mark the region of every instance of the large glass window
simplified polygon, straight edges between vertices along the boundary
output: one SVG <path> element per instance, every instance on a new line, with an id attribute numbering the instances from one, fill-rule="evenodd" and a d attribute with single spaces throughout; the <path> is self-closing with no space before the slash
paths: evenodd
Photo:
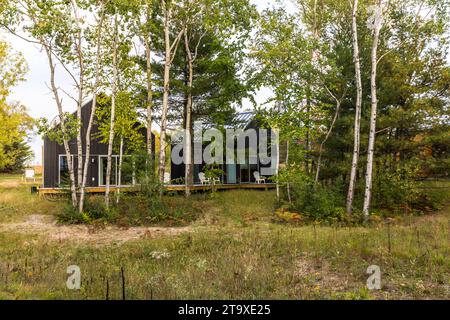
<path id="1" fill-rule="evenodd" d="M 134 169 L 135 171 L 133 157 L 127 156 L 123 156 L 122 166 L 121 175 L 121 184 L 124 185 L 133 185 L 134 183 Z M 118 168 L 119 166 L 119 158 L 117 159 L 118 163 Z"/>
<path id="2" fill-rule="evenodd" d="M 108 160 L 107 156 L 100 156 L 100 163 L 99 161 L 100 166 L 99 171 L 100 171 L 99 184 L 102 185 L 106 185 L 107 168 L 107 164 Z M 117 157 L 112 155 L 111 174 L 110 181 L 110 185 L 116 185 L 117 183 L 116 176 L 117 178 L 116 172 L 117 174 Z"/>
<path id="3" fill-rule="evenodd" d="M 127 156 L 123 156 L 122 170 L 121 179 L 121 185 L 134 185 L 134 168 L 133 164 L 132 157 Z M 99 185 L 104 186 L 106 185 L 106 178 L 107 164 L 108 160 L 107 156 L 100 156 L 99 167 Z M 115 155 L 112 158 L 110 185 L 114 186 L 118 184 L 119 158 L 119 156 Z"/>

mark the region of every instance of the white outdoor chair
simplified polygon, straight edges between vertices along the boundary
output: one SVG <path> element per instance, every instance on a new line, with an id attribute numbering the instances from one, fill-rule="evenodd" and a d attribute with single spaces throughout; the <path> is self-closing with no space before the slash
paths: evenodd
<path id="1" fill-rule="evenodd" d="M 221 184 L 221 182 L 220 178 L 211 178 L 213 179 L 209 179 L 211 180 L 213 184 Z"/>
<path id="2" fill-rule="evenodd" d="M 253 174 L 257 184 L 265 183 L 266 181 L 266 179 L 261 177 L 259 172 L 258 171 L 254 171 Z"/>
<path id="3" fill-rule="evenodd" d="M 211 179 L 207 178 L 206 177 L 204 173 L 203 172 L 199 172 L 198 177 L 199 175 L 200 182 L 202 185 L 206 185 L 211 184 Z"/>
<path id="4" fill-rule="evenodd" d="M 28 179 L 32 179 L 35 183 L 36 181 L 35 177 L 35 173 L 34 169 L 27 169 L 25 170 L 24 179 L 26 183 Z"/>
<path id="5" fill-rule="evenodd" d="M 164 184 L 170 184 L 171 182 L 171 177 L 170 173 L 166 172 L 165 174 L 164 172 Z"/>

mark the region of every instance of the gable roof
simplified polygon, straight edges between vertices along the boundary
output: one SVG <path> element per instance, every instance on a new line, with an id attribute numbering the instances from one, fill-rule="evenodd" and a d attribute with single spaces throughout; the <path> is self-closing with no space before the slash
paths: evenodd
<path id="1" fill-rule="evenodd" d="M 230 124 L 226 125 L 226 128 L 242 129 L 245 130 L 255 118 L 255 113 L 251 111 L 247 111 L 247 112 L 236 113 L 232 120 L 231 119 Z"/>

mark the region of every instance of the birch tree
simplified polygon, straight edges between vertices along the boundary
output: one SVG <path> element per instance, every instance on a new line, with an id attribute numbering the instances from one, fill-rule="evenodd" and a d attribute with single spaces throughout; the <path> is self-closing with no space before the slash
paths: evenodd
<path id="1" fill-rule="evenodd" d="M 353 4 L 352 21 L 353 56 L 355 68 L 355 76 L 357 92 L 355 108 L 354 133 L 354 143 L 350 177 L 349 186 L 347 195 L 346 208 L 347 214 L 351 214 L 353 209 L 353 204 L 358 166 L 360 147 L 360 132 L 361 120 L 362 98 L 362 85 L 361 74 L 360 53 L 358 39 L 358 28 L 357 24 L 358 6 L 358 0 L 354 0 Z"/>
<path id="2" fill-rule="evenodd" d="M 366 174 L 365 189 L 363 209 L 363 213 L 366 219 L 368 218 L 370 205 L 373 175 L 373 170 L 374 152 L 376 133 L 377 111 L 378 106 L 377 91 L 377 76 L 378 54 L 378 49 L 380 34 L 383 24 L 383 16 L 384 4 L 383 0 L 377 0 L 375 5 L 371 7 L 372 15 L 368 22 L 368 27 L 373 31 L 373 39 L 371 55 L 371 107 L 370 126 L 368 150 Z"/>
<path id="3" fill-rule="evenodd" d="M 118 56 L 119 34 L 119 22 L 117 8 L 114 8 L 113 23 L 112 50 L 112 65 L 111 96 L 110 122 L 109 133 L 108 145 L 107 158 L 106 181 L 105 198 L 105 202 L 106 208 L 109 208 L 110 202 L 110 188 L 111 180 L 112 160 L 112 156 L 115 132 L 115 121 L 116 103 L 118 84 Z"/>
<path id="4" fill-rule="evenodd" d="M 190 187 L 193 182 L 192 146 L 192 126 L 193 91 L 194 62 L 196 61 L 198 54 L 198 49 L 207 31 L 203 31 L 200 35 L 195 38 L 195 29 L 199 29 L 202 30 L 205 26 L 202 20 L 202 15 L 205 9 L 201 1 L 191 0 L 185 0 L 185 14 L 186 18 L 183 31 L 184 37 L 184 43 L 188 68 L 187 95 L 184 126 L 185 124 L 184 149 L 185 175 L 185 195 L 190 196 Z"/>
<path id="5" fill-rule="evenodd" d="M 159 160 L 158 171 L 160 182 L 164 183 L 164 177 L 166 161 L 166 155 L 167 141 L 166 143 L 167 127 L 168 122 L 167 118 L 169 107 L 170 77 L 170 70 L 178 48 L 179 43 L 183 35 L 184 29 L 180 28 L 181 29 L 176 36 L 175 39 L 171 39 L 171 32 L 174 25 L 174 12 L 177 4 L 175 0 L 161 0 L 161 4 L 163 12 L 164 30 L 164 61 L 163 96 L 162 106 L 161 121 Z"/>
<path id="6" fill-rule="evenodd" d="M 315 183 L 317 184 L 319 181 L 322 159 L 323 151 L 325 143 L 327 142 L 332 132 L 338 118 L 341 108 L 342 101 L 346 95 L 346 91 L 345 90 L 341 97 L 339 97 L 335 94 L 325 85 L 324 86 L 325 88 L 328 93 L 335 101 L 335 112 L 331 123 L 329 129 L 328 129 L 325 137 L 320 144 L 319 149 L 319 156 L 318 156 L 316 172 L 315 177 Z"/>
<path id="7" fill-rule="evenodd" d="M 86 128 L 85 145 L 85 159 L 86 159 L 83 170 L 83 175 L 81 183 L 80 190 L 79 212 L 82 213 L 83 211 L 85 196 L 85 192 L 90 164 L 91 144 L 91 134 L 97 108 L 97 95 L 101 80 L 100 74 L 101 72 L 101 63 L 103 55 L 102 49 L 103 41 L 103 30 L 105 15 L 105 9 L 106 1 L 100 1 L 100 5 L 97 11 L 97 24 L 94 33 L 94 41 L 96 49 L 94 58 L 95 62 L 94 73 L 94 82 L 92 88 L 92 102 L 91 113 L 89 117 L 89 121 Z"/>
<path id="8" fill-rule="evenodd" d="M 153 145 L 152 136 L 153 108 L 153 77 L 152 60 L 154 55 L 153 52 L 155 47 L 154 40 L 154 29 L 155 27 L 153 21 L 155 17 L 155 10 L 156 0 L 143 0 L 139 7 L 140 17 L 137 28 L 137 33 L 140 40 L 144 47 L 145 53 L 145 78 L 147 95 L 146 98 L 146 115 L 147 135 L 146 148 L 149 162 L 153 159 L 152 143 Z"/>
<path id="9" fill-rule="evenodd" d="M 117 178 L 116 203 L 119 203 L 120 199 L 120 193 L 123 182 L 124 159 L 131 159 L 132 161 L 131 166 L 134 167 L 134 158 L 129 154 L 133 152 L 138 152 L 146 142 L 143 138 L 141 128 L 142 130 L 142 125 L 137 122 L 138 116 L 137 106 L 138 102 L 133 96 L 133 92 L 124 87 L 130 83 L 121 78 L 118 87 L 119 91 L 117 96 L 116 107 L 115 129 L 116 135 L 119 140 L 119 144 L 118 148 L 119 152 Z M 134 168 L 127 167 L 127 172 L 134 175 Z M 127 70 L 120 69 L 120 73 L 126 73 Z M 134 177 L 132 177 L 132 182 L 134 182 Z M 130 161 L 126 164 L 130 165 Z"/>
<path id="10" fill-rule="evenodd" d="M 80 15 L 79 8 L 76 0 L 71 0 L 71 3 L 73 11 L 75 27 L 73 31 L 74 35 L 75 54 L 78 65 L 79 71 L 79 77 L 77 85 L 78 89 L 77 108 L 76 115 L 77 113 L 77 126 L 82 128 L 82 109 L 84 97 L 85 72 L 83 42 L 83 23 L 82 19 Z M 82 134 L 81 129 L 77 131 L 77 138 L 76 136 L 77 144 L 77 183 L 82 185 L 83 173 L 83 155 Z M 82 205 L 80 201 L 79 205 L 82 209 Z"/>

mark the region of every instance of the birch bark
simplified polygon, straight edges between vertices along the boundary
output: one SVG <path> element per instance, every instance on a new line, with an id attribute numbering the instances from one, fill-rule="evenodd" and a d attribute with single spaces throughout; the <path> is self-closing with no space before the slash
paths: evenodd
<path id="1" fill-rule="evenodd" d="M 167 0 L 161 0 L 164 13 L 164 34 L 165 52 L 164 71 L 163 94 L 161 122 L 160 143 L 159 157 L 158 174 L 161 183 L 164 183 L 164 177 L 166 162 L 166 152 L 167 144 L 166 140 L 167 128 L 167 117 L 169 106 L 170 75 L 171 66 L 181 38 L 183 34 L 183 30 L 182 29 L 173 42 L 170 39 L 170 30 L 172 15 L 172 7 L 169 5 Z"/>
<path id="2" fill-rule="evenodd" d="M 110 202 L 110 185 L 111 181 L 112 161 L 112 156 L 114 139 L 115 131 L 115 121 L 116 99 L 117 92 L 118 72 L 118 59 L 117 55 L 118 35 L 118 18 L 116 12 L 114 20 L 114 34 L 113 45 L 112 61 L 113 73 L 112 88 L 111 107 L 110 124 L 108 144 L 107 166 L 106 179 L 105 202 L 106 208 L 109 208 Z"/>
<path id="3" fill-rule="evenodd" d="M 379 38 L 383 20 L 382 5 L 382 0 L 378 0 L 377 5 L 374 9 L 373 26 L 373 40 L 371 56 L 371 63 L 372 67 L 371 74 L 371 112 L 370 125 L 369 140 L 367 161 L 366 176 L 365 191 L 363 209 L 363 213 L 366 220 L 369 215 L 373 176 L 373 171 L 374 151 L 376 135 L 376 126 L 378 102 L 377 95 L 377 75 L 378 53 Z"/>
<path id="4" fill-rule="evenodd" d="M 87 184 L 87 178 L 90 165 L 91 136 L 92 128 L 96 112 L 97 102 L 97 91 L 99 86 L 100 80 L 100 68 L 102 55 L 101 52 L 102 36 L 102 32 L 104 20 L 104 7 L 105 3 L 102 0 L 100 8 L 100 16 L 97 29 L 96 38 L 97 41 L 96 46 L 96 58 L 94 75 L 95 77 L 94 84 L 92 89 L 93 95 L 91 111 L 88 124 L 87 125 L 85 141 L 86 149 L 86 159 L 84 165 L 83 172 L 83 176 L 80 190 L 79 213 L 83 212 L 84 206 L 85 193 L 85 189 Z"/>
<path id="5" fill-rule="evenodd" d="M 360 126 L 361 120 L 362 98 L 362 85 L 361 74 L 360 57 L 358 39 L 357 20 L 358 4 L 358 0 L 354 0 L 352 18 L 353 51 L 354 56 L 355 72 L 357 91 L 357 95 L 355 109 L 354 136 L 354 144 L 352 161 L 349 185 L 347 196 L 346 207 L 347 214 L 352 214 L 356 180 L 360 149 Z"/>

